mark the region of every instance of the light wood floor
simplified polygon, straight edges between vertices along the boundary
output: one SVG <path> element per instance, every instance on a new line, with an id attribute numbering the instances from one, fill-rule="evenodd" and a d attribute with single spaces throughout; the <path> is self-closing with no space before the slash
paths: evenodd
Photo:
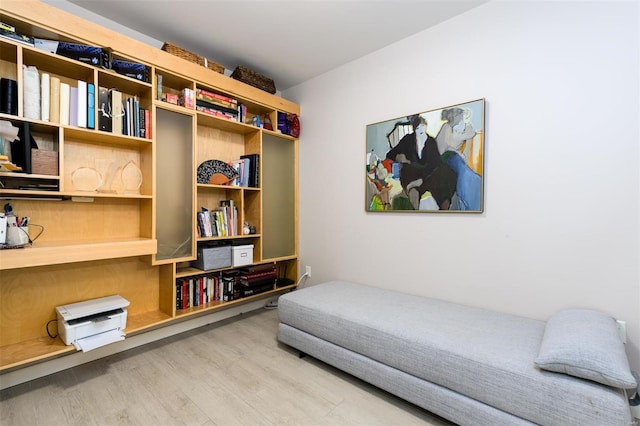
<path id="1" fill-rule="evenodd" d="M 7 389 L 0 392 L 0 425 L 17 425 L 347 425 L 450 425 L 435 416 L 310 357 L 298 359 L 297 352 L 275 341 L 278 319 L 276 310 L 263 310 L 234 319 L 204 327 Z"/>

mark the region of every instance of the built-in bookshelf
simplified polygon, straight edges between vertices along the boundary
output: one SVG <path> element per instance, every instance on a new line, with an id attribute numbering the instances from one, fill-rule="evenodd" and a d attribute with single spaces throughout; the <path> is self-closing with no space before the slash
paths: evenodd
<path id="1" fill-rule="evenodd" d="M 108 47 L 113 58 L 142 65 L 144 77 L 115 72 L 9 39 L 0 38 L 0 77 L 18 83 L 18 113 L 0 113 L 0 119 L 27 128 L 49 161 L 45 173 L 0 171 L 0 196 L 20 216 L 30 216 L 31 223 L 45 230 L 29 247 L 0 250 L 0 374 L 76 351 L 48 334 L 46 324 L 55 319 L 55 306 L 117 294 L 129 301 L 126 335 L 141 333 L 193 317 L 291 290 L 298 276 L 297 241 L 297 138 L 257 126 L 261 117 L 276 123 L 278 112 L 300 114 L 298 105 L 69 14 L 35 0 L 0 4 L 0 20 L 15 27 L 17 32 L 39 38 Z M 241 267 L 228 264 L 208 271 L 196 268 L 197 251 L 205 244 L 251 245 L 252 266 L 267 266 L 277 272 L 273 284 L 256 291 L 237 292 L 237 297 L 204 298 L 195 305 L 178 304 L 183 282 L 238 276 Z M 67 122 L 53 116 L 27 117 L 24 110 L 24 65 L 37 69 L 39 81 L 62 83 L 85 95 L 81 119 Z M 198 165 L 215 159 L 241 169 L 237 159 L 257 158 L 254 183 L 247 180 L 224 183 L 198 183 Z M 235 210 L 235 232 L 205 236 L 198 230 L 198 213 L 204 207 L 214 212 L 231 201 Z M 55 104 L 49 88 L 49 106 Z M 253 232 L 244 233 L 245 222 Z"/>

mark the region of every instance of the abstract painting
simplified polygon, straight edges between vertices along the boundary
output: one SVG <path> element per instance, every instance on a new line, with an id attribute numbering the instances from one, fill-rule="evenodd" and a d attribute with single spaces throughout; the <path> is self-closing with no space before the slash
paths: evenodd
<path id="1" fill-rule="evenodd" d="M 468 102 L 414 114 L 368 125 L 366 129 L 365 210 L 369 212 L 467 212 L 482 213 L 484 206 L 484 121 L 485 99 L 479 99 Z"/>

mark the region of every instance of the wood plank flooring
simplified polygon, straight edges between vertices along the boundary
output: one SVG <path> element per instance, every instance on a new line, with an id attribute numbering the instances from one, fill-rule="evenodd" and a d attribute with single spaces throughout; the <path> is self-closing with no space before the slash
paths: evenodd
<path id="1" fill-rule="evenodd" d="M 310 357 L 299 359 L 296 351 L 278 343 L 276 337 L 278 319 L 276 310 L 262 310 L 194 330 L 45 377 L 0 391 L 0 424 L 4 426 L 19 425 L 203 425 L 451 425 L 440 418 Z"/>

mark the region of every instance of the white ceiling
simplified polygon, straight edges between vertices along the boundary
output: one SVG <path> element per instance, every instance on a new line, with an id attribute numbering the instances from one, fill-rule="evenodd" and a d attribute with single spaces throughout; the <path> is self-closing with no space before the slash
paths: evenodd
<path id="1" fill-rule="evenodd" d="M 453 17 L 489 0 L 371 0 L 367 1 L 345 0 L 300 0 L 296 1 L 248 0 L 70 0 L 73 4 L 132 29 L 160 42 L 169 41 L 208 58 L 232 70 L 238 65 L 242 65 L 273 79 L 278 90 L 284 90 Z M 47 1 L 58 6 L 61 1 Z"/>

